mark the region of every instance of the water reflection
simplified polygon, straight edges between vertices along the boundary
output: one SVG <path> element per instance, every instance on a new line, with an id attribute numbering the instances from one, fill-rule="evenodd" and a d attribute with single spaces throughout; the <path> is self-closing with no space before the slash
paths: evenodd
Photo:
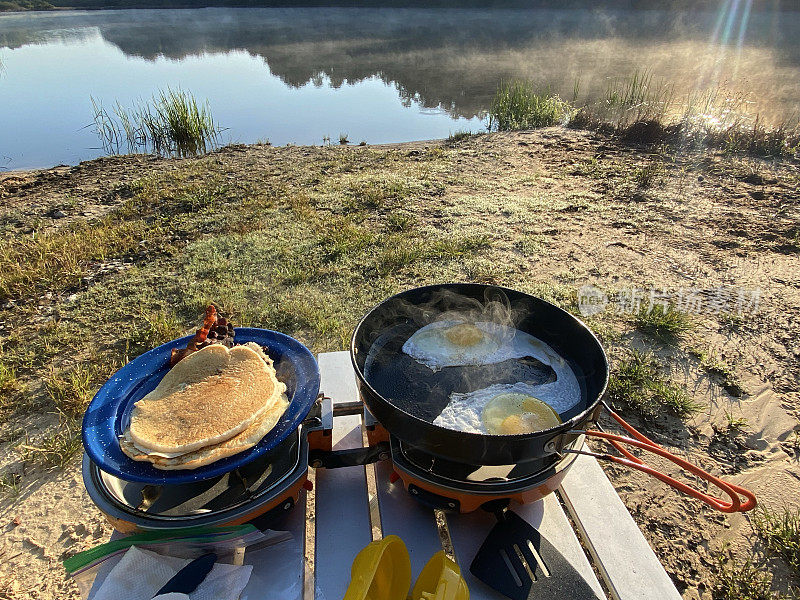
<path id="1" fill-rule="evenodd" d="M 343 8 L 152 10 L 48 13 L 0 16 L 0 55 L 10 64 L 13 54 L 38 44 L 57 52 L 57 48 L 98 47 L 98 41 L 123 53 L 131 65 L 143 60 L 162 68 L 178 60 L 183 66 L 197 60 L 212 68 L 229 68 L 219 57 L 247 57 L 264 63 L 263 78 L 275 76 L 291 90 L 333 89 L 362 84 L 374 94 L 373 82 L 383 82 L 408 106 L 443 110 L 453 117 L 471 120 L 473 126 L 484 113 L 500 79 L 528 77 L 571 99 L 576 79 L 580 79 L 579 99 L 595 99 L 604 93 L 609 79 L 644 68 L 676 84 L 676 94 L 723 85 L 727 93 L 744 95 L 758 101 L 758 110 L 770 120 L 781 121 L 797 113 L 800 100 L 800 20 L 797 13 L 756 12 L 746 15 L 727 12 L 604 11 L 591 8 L 595 3 L 587 2 L 585 10 L 491 10 L 347 9 Z M 246 132 L 237 132 L 245 142 L 264 135 L 279 143 L 272 131 Z M 395 141 L 402 136 L 383 138 L 367 135 L 370 142 Z M 74 64 L 67 66 L 81 78 L 92 79 Z M 130 85 L 137 87 L 139 68 L 132 68 Z M 211 102 L 219 121 L 226 124 L 211 95 Z M 17 76 L 10 69 L 4 79 L 10 81 Z M 364 105 L 367 113 L 381 107 Z M 39 62 L 42 69 L 56 67 Z M 333 136 L 340 131 L 332 124 Z M 87 89 L 82 98 L 88 103 Z"/>

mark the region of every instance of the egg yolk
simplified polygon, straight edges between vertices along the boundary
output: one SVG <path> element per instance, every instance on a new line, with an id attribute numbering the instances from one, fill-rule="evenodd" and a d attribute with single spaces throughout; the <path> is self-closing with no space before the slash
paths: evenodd
<path id="1" fill-rule="evenodd" d="M 488 433 L 503 435 L 516 435 L 536 432 L 558 425 L 561 421 L 559 415 L 546 403 L 532 396 L 514 393 L 497 395 L 486 404 L 482 412 L 481 418 Z"/>
<path id="2" fill-rule="evenodd" d="M 500 433 L 508 435 L 522 434 L 527 432 L 526 424 L 522 417 L 518 415 L 510 415 L 501 422 L 500 429 Z"/>
<path id="3" fill-rule="evenodd" d="M 522 406 L 522 411 L 530 413 L 538 413 L 543 410 L 546 413 L 552 412 L 552 409 L 540 400 L 534 398 L 530 398 L 523 401 Z"/>
<path id="4" fill-rule="evenodd" d="M 478 344 L 484 339 L 484 332 L 473 324 L 465 323 L 461 323 L 448 328 L 444 333 L 445 336 L 449 342 L 456 346 L 463 347 L 470 347 Z"/>

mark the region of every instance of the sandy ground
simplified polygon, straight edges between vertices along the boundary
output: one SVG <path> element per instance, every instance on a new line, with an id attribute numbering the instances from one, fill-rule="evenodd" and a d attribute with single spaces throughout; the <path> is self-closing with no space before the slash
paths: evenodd
<path id="1" fill-rule="evenodd" d="M 772 508 L 800 506 L 800 374 L 796 324 L 800 315 L 800 271 L 796 241 L 800 214 L 798 165 L 699 153 L 665 159 L 645 150 L 620 145 L 597 134 L 552 129 L 468 138 L 451 148 L 449 174 L 443 193 L 413 209 L 427 226 L 449 231 L 457 226 L 498 232 L 497 241 L 483 260 L 501 265 L 492 279 L 519 288 L 528 277 L 576 289 L 589 284 L 607 291 L 635 288 L 716 290 L 721 287 L 760 291 L 759 306 L 732 325 L 716 314 L 697 315 L 694 329 L 676 345 L 665 345 L 635 331 L 627 317 L 605 313 L 589 320 L 615 358 L 627 347 L 651 348 L 667 366 L 671 377 L 705 407 L 687 421 L 665 417 L 652 424 L 631 417 L 661 444 L 754 491 L 762 505 Z M 0 598 L 76 598 L 76 587 L 65 578 L 60 560 L 107 539 L 112 530 L 84 492 L 77 457 L 62 469 L 43 469 L 20 460 L 18 431 L 34 432 L 53 424 L 53 415 L 46 410 L 13 415 L 0 425 L 0 472 L 18 477 L 18 492 L 0 494 Z M 779 560 L 765 558 L 747 515 L 723 516 L 643 475 L 615 467 L 606 468 L 612 482 L 686 599 L 710 599 L 719 553 L 729 546 L 740 559 L 753 556 L 776 576 L 776 586 L 785 588 L 793 579 Z M 0 194 L 7 223 L 20 213 L 42 217 L 50 228 L 101 215 L 114 208 L 107 191 L 147 173 L 180 169 L 189 162 L 123 156 L 44 171 L 0 175 Z M 241 178 L 277 160 L 302 161 L 335 149 L 236 147 L 214 155 L 231 177 Z M 745 393 L 736 398 L 688 352 L 693 348 L 710 349 L 733 369 Z M 656 160 L 664 165 L 663 177 L 646 190 L 629 183 L 631 171 Z M 440 142 L 371 148 L 377 152 L 401 152 L 410 159 Z M 68 196 L 74 209 L 54 219 L 51 208 Z M 747 420 L 744 428 L 724 434 L 730 415 Z M 519 251 L 519 239 L 535 240 L 540 249 L 530 253 Z M 655 459 L 652 463 L 674 474 L 673 467 Z M 6 321 L 13 322 L 13 308 L 4 307 Z M 7 237 L 21 233 L 6 226 Z"/>

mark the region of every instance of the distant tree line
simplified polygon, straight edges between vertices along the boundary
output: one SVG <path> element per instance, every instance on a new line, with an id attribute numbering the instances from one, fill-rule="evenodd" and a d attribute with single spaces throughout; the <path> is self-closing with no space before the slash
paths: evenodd
<path id="1" fill-rule="evenodd" d="M 7 11 L 43 10 L 51 10 L 55 8 L 54 5 L 43 0 L 0 0 L 0 12 Z"/>
<path id="2" fill-rule="evenodd" d="M 477 8 L 571 8 L 644 9 L 718 9 L 722 0 L 605 0 L 599 3 L 586 0 L 48 0 L 0 0 L 0 11 L 21 10 L 46 10 L 70 8 L 81 9 L 152 8 L 253 7 L 343 6 L 352 7 L 398 7 Z M 798 9 L 797 0 L 755 0 L 754 8 L 779 10 Z"/>

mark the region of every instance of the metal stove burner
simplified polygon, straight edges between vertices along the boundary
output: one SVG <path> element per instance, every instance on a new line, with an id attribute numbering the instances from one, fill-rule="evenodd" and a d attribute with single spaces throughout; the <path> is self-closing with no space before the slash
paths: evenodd
<path id="1" fill-rule="evenodd" d="M 157 486 L 125 481 L 102 471 L 84 455 L 83 468 L 89 494 L 98 507 L 109 516 L 149 527 L 170 527 L 230 522 L 281 495 L 307 474 L 308 446 L 298 429 L 271 452 L 227 474 L 208 480 L 170 486 Z"/>
<path id="2" fill-rule="evenodd" d="M 474 465 L 456 462 L 432 455 L 390 435 L 391 459 L 395 467 L 413 476 L 445 490 L 478 494 L 495 494 L 514 493 L 537 486 L 569 466 L 576 457 L 570 453 L 543 467 L 540 461 L 510 465 Z M 583 441 L 583 435 L 575 442 L 579 446 Z"/>

